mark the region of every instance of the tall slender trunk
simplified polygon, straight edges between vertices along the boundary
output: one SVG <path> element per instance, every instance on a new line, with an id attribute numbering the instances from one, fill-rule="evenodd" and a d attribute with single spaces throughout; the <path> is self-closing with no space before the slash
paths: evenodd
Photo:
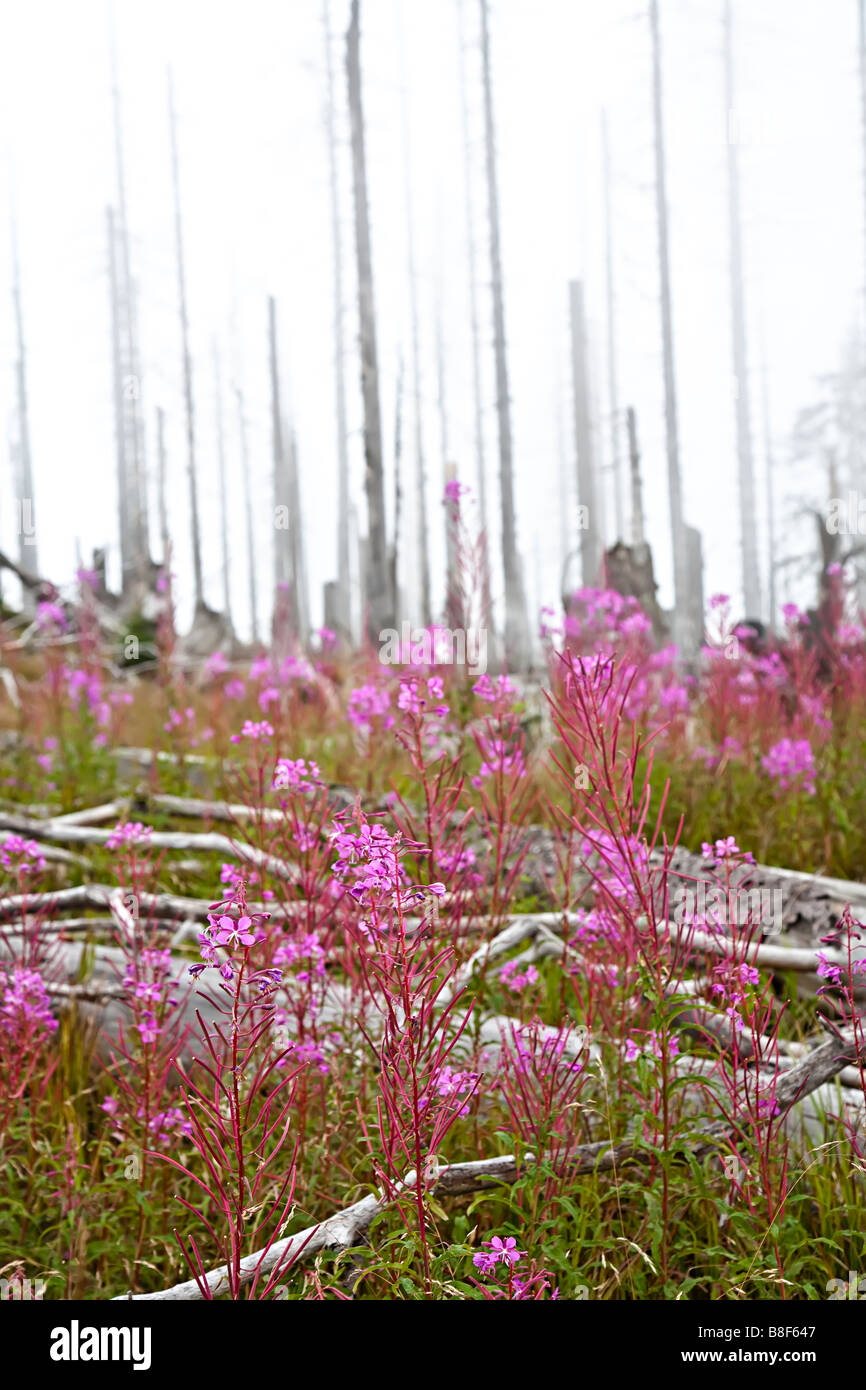
<path id="1" fill-rule="evenodd" d="M 400 592 L 398 577 L 400 531 L 402 512 L 402 417 L 404 370 L 403 353 L 399 356 L 396 386 L 394 450 L 394 518 L 393 535 L 390 555 L 391 577 L 391 587 L 398 609 Z"/>
<path id="2" fill-rule="evenodd" d="M 777 593 L 775 539 L 775 499 L 774 460 L 770 419 L 769 393 L 767 365 L 765 360 L 762 366 L 762 408 L 765 466 L 766 506 L 767 582 L 768 586 L 767 614 L 769 627 L 772 631 L 775 627 L 777 610 Z"/>
<path id="3" fill-rule="evenodd" d="M 160 530 L 160 540 L 162 556 L 162 564 L 165 569 L 170 564 L 170 535 L 168 521 L 167 486 L 167 461 L 165 441 L 165 413 L 162 407 L 158 407 L 156 412 L 157 420 L 158 482 L 158 511 Z"/>
<path id="4" fill-rule="evenodd" d="M 743 590 L 746 616 L 758 617 L 762 610 L 761 603 L 752 443 L 749 401 L 748 369 L 742 259 L 742 243 L 738 133 L 736 127 L 731 0 L 724 0 L 724 61 L 727 126 L 728 203 L 733 360 L 736 410 L 742 570 Z"/>
<path id="5" fill-rule="evenodd" d="M 404 77 L 401 95 L 403 172 L 405 200 L 407 271 L 409 298 L 415 457 L 416 543 L 419 606 L 422 625 L 428 627 L 433 619 L 429 543 L 430 537 L 427 498 L 427 480 L 424 438 L 424 420 L 420 352 L 420 318 L 418 301 L 413 202 L 410 123 L 407 99 L 403 37 L 400 31 L 400 54 Z"/>
<path id="6" fill-rule="evenodd" d="M 18 448 L 16 488 L 18 545 L 17 550 L 20 568 L 30 574 L 39 575 L 39 570 L 35 499 L 30 436 L 26 346 L 23 322 L 21 283 L 16 224 L 13 213 L 11 224 L 11 241 L 13 265 L 13 286 L 12 291 L 16 337 L 16 380 Z M 22 586 L 22 608 L 28 612 L 33 606 L 31 592 L 26 586 Z"/>
<path id="7" fill-rule="evenodd" d="M 232 623 L 231 613 L 230 556 L 228 534 L 228 504 L 222 390 L 222 374 L 218 347 L 215 341 L 213 347 L 214 382 L 215 388 L 215 428 L 217 448 L 218 482 L 220 493 L 220 525 L 223 609 L 227 624 L 231 627 Z"/>
<path id="8" fill-rule="evenodd" d="M 122 594 L 128 593 L 134 570 L 134 561 L 130 530 L 129 470 L 126 465 L 126 437 L 124 421 L 123 380 L 117 263 L 117 241 L 113 208 L 107 207 L 106 212 L 106 226 L 111 313 L 112 361 L 116 459 L 116 472 L 121 580 L 120 586 Z"/>
<path id="9" fill-rule="evenodd" d="M 478 300 L 478 274 L 475 232 L 475 199 L 471 152 L 468 88 L 465 51 L 466 47 L 465 0 L 458 0 L 458 23 L 459 79 L 464 156 L 463 160 L 465 212 L 467 229 L 466 242 L 467 246 L 471 343 L 473 406 L 473 426 L 479 522 L 483 538 L 482 573 L 483 622 L 492 623 L 492 608 L 489 555 L 489 517 L 487 497 L 486 466 L 482 397 L 481 339 Z"/>
<path id="10" fill-rule="evenodd" d="M 616 540 L 624 540 L 626 534 L 622 460 L 620 443 L 621 423 L 618 392 L 616 313 L 614 257 L 614 239 L 612 209 L 612 176 L 609 131 L 607 113 L 602 113 L 602 143 L 603 151 L 606 276 L 608 403 L 610 414 L 610 444 L 615 512 Z"/>
<path id="11" fill-rule="evenodd" d="M 291 584 L 291 541 L 289 530 L 291 523 L 291 502 L 288 486 L 282 412 L 277 341 L 276 308 L 275 300 L 272 295 L 268 300 L 269 350 L 269 364 L 271 399 L 274 525 L 274 587 L 277 592 Z"/>
<path id="12" fill-rule="evenodd" d="M 179 165 L 175 109 L 172 77 L 169 71 L 168 82 L 169 112 L 179 306 L 182 348 L 182 361 L 184 392 L 191 536 L 195 604 L 197 611 L 204 605 L 200 523 L 196 467 L 195 429 L 191 358 L 189 344 L 189 331 L 181 206 Z"/>
<path id="13" fill-rule="evenodd" d="M 150 562 L 150 544 L 147 478 L 142 393 L 141 357 L 138 339 L 137 303 L 137 287 L 133 277 L 122 131 L 120 96 L 113 28 L 109 31 L 112 92 L 112 110 L 117 206 L 116 233 L 119 252 L 117 276 L 119 333 L 123 384 L 122 394 L 125 444 L 125 465 L 128 474 L 129 526 L 135 579 L 140 582 L 146 580 Z"/>
<path id="14" fill-rule="evenodd" d="M 348 438 L 346 411 L 345 355 L 342 228 L 340 218 L 337 151 L 335 88 L 328 0 L 324 0 L 323 11 L 326 47 L 327 97 L 326 112 L 331 229 L 334 285 L 334 355 L 337 444 L 337 552 L 339 600 L 339 619 L 343 637 L 347 636 L 351 628 L 350 612 L 349 485 Z"/>
<path id="15" fill-rule="evenodd" d="M 244 405 L 244 397 L 241 388 L 236 386 L 235 391 L 237 406 L 244 502 L 248 575 L 248 589 L 251 620 L 251 633 L 253 641 L 257 643 L 260 637 L 258 618 L 257 584 L 256 577 L 256 555 L 254 543 L 252 488 L 251 469 L 248 442 L 247 424 Z"/>
<path id="16" fill-rule="evenodd" d="M 636 412 L 630 405 L 627 410 L 627 424 L 631 493 L 631 543 L 634 547 L 643 546 L 645 542 L 645 528 L 640 467 L 640 456 L 638 442 Z"/>
<path id="17" fill-rule="evenodd" d="M 688 568 L 684 533 L 673 337 L 664 129 L 662 64 L 658 6 L 658 0 L 650 0 L 649 16 L 652 47 L 654 140 L 656 200 L 662 331 L 667 467 L 671 539 L 673 555 L 675 624 L 680 614 L 685 615 L 688 603 L 687 573 Z"/>
<path id="18" fill-rule="evenodd" d="M 573 394 L 577 466 L 578 504 L 587 510 L 588 526 L 581 526 L 581 573 L 583 587 L 594 587 L 599 583 L 603 546 L 602 528 L 595 466 L 587 362 L 586 319 L 583 284 L 580 280 L 570 281 L 569 292 L 573 378 Z"/>
<path id="19" fill-rule="evenodd" d="M 490 234 L 491 285 L 493 302 L 494 350 L 499 441 L 502 548 L 506 608 L 505 651 L 507 663 L 512 669 L 527 666 L 531 657 L 530 638 L 523 576 L 517 546 L 514 501 L 511 407 L 507 363 L 495 140 L 487 0 L 480 0 L 482 59 L 486 144 L 486 164 Z"/>
<path id="20" fill-rule="evenodd" d="M 283 430 L 288 442 L 287 466 L 289 491 L 291 500 L 291 521 L 290 525 L 292 580 L 293 590 L 296 596 L 295 609 L 298 636 L 303 647 L 308 644 L 310 632 L 309 607 L 305 552 L 303 541 L 304 533 L 300 495 L 299 460 L 297 437 L 294 429 L 290 426 Z"/>
<path id="21" fill-rule="evenodd" d="M 447 625 L 452 628 L 462 626 L 455 604 L 459 581 L 457 571 L 456 526 L 458 510 L 448 492 L 449 484 L 457 483 L 457 470 L 450 457 L 445 372 L 445 355 L 441 308 L 442 292 L 441 284 L 437 291 L 434 313 L 437 383 L 437 409 L 439 418 L 440 450 L 445 540 L 445 608 Z"/>
<path id="22" fill-rule="evenodd" d="M 360 68 L 359 0 L 352 0 L 350 25 L 347 34 L 346 67 L 351 125 L 356 249 L 358 276 L 362 393 L 364 409 L 365 486 L 368 515 L 366 566 L 367 624 L 369 638 L 375 643 L 381 630 L 394 627 L 394 597 L 390 591 L 386 535 L 379 380 L 368 203 L 365 141 Z"/>

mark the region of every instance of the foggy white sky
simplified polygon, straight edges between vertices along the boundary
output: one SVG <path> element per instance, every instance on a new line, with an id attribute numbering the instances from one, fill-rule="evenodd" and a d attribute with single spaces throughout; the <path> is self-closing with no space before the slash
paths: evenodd
<path id="1" fill-rule="evenodd" d="M 134 271 L 140 283 L 143 384 L 151 473 L 155 476 L 155 408 L 167 409 L 171 511 L 183 621 L 190 616 L 190 571 L 165 72 L 173 67 L 178 113 L 203 516 L 206 597 L 217 607 L 221 598 L 211 341 L 219 339 L 224 361 L 235 619 L 247 631 L 247 586 L 236 429 L 229 382 L 238 373 L 247 393 L 258 505 L 262 609 L 270 596 L 271 517 L 266 295 L 278 298 L 286 401 L 297 431 L 314 617 L 321 620 L 321 584 L 336 573 L 331 251 L 324 121 L 324 37 L 321 0 L 118 1 L 115 7 Z M 555 486 L 562 448 L 570 479 L 574 469 L 566 283 L 577 274 L 586 279 L 600 432 L 607 433 L 600 111 L 608 110 L 613 158 L 620 400 L 637 408 L 644 463 L 644 491 L 663 602 L 670 601 L 653 175 L 648 23 L 640 0 L 491 0 L 491 28 L 520 544 L 531 603 L 557 601 L 562 528 Z M 72 578 L 76 546 L 110 545 L 116 578 L 114 454 L 105 206 L 115 198 L 105 0 L 31 0 L 4 8 L 0 24 L 1 205 L 15 186 L 29 361 L 30 417 L 41 569 L 55 581 Z M 734 0 L 753 431 L 761 467 L 760 373 L 765 347 L 780 490 L 805 491 L 809 481 L 786 466 L 785 442 L 797 409 L 818 397 L 817 376 L 836 369 L 844 336 L 856 324 L 864 258 L 855 0 Z M 433 314 L 438 296 L 445 340 L 450 453 L 474 486 L 463 151 L 458 84 L 458 20 L 455 0 L 362 0 L 362 56 L 386 459 L 391 458 L 398 353 L 410 356 L 402 115 L 406 89 L 423 357 L 422 406 L 427 447 L 436 595 L 441 602 L 443 553 Z M 686 517 L 704 532 L 706 591 L 739 592 L 739 563 L 728 283 L 721 0 L 661 0 L 675 333 Z M 353 487 L 363 510 L 360 402 L 344 66 L 345 0 L 329 0 L 339 107 Z M 484 358 L 489 490 L 495 501 L 496 457 L 477 3 L 465 0 Z M 6 425 L 14 406 L 14 327 L 8 294 L 0 305 L 0 539 L 14 547 Z M 0 219 L 0 284 L 12 282 L 5 214 Z M 404 414 L 404 461 L 411 468 L 412 419 Z M 403 562 L 411 572 L 412 536 L 404 534 Z M 781 548 L 797 550 L 797 536 L 785 531 Z"/>

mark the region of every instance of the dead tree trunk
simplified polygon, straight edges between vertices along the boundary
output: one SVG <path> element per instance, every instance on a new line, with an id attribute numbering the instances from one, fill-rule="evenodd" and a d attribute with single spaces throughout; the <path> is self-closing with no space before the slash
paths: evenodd
<path id="1" fill-rule="evenodd" d="M 400 592 L 398 574 L 400 530 L 402 511 L 402 414 L 404 367 L 402 352 L 399 357 L 396 388 L 394 450 L 394 523 L 390 559 L 391 590 L 398 601 Z M 397 602 L 398 608 L 403 607 Z"/>
<path id="2" fill-rule="evenodd" d="M 449 494 L 449 484 L 457 484 L 457 471 L 449 456 L 449 442 L 445 374 L 445 356 L 441 310 L 442 292 L 441 284 L 435 296 L 434 320 L 435 324 L 437 386 L 437 406 L 439 418 L 440 452 L 442 475 L 442 498 L 444 517 L 446 566 L 445 571 L 445 608 L 447 625 L 453 629 L 462 626 L 455 609 L 454 596 L 458 593 L 456 511 L 454 500 Z"/>
<path id="3" fill-rule="evenodd" d="M 736 398 L 737 437 L 743 594 L 746 615 L 757 618 L 761 612 L 760 576 L 759 571 L 753 458 L 749 401 L 746 326 L 743 283 L 738 136 L 736 125 L 731 0 L 724 0 L 724 59 L 727 120 L 728 202 L 734 387 Z"/>
<path id="4" fill-rule="evenodd" d="M 274 535 L 274 578 L 275 602 L 281 592 L 285 593 L 291 587 L 291 539 L 289 533 L 291 522 L 291 505 L 287 478 L 286 459 L 280 391 L 275 300 L 271 295 L 268 302 L 269 348 L 269 363 L 271 394 L 273 479 Z M 295 636 L 297 631 L 296 615 L 292 613 Z"/>
<path id="5" fill-rule="evenodd" d="M 218 479 L 220 494 L 220 526 L 223 603 L 224 616 L 228 627 L 232 628 L 230 585 L 229 543 L 228 536 L 228 507 L 221 369 L 218 346 L 214 341 L 213 350 L 215 397 L 215 427 L 217 451 Z"/>
<path id="6" fill-rule="evenodd" d="M 767 511 L 766 528 L 768 598 L 767 606 L 769 630 L 773 631 L 775 627 L 777 607 L 776 560 L 775 549 L 775 506 L 774 461 L 770 420 L 769 394 L 767 365 L 765 360 L 762 367 L 762 406 L 765 466 L 766 506 Z"/>
<path id="7" fill-rule="evenodd" d="M 337 529 L 338 597 L 336 621 L 342 640 L 348 636 L 351 628 L 350 609 L 349 488 L 348 437 L 346 415 L 345 354 L 343 286 L 343 254 L 337 169 L 337 148 L 335 90 L 328 0 L 324 0 L 323 15 L 326 45 L 327 97 L 326 111 L 330 205 L 334 285 L 334 355 L 337 444 Z"/>
<path id="8" fill-rule="evenodd" d="M 146 584 L 150 577 L 150 544 L 144 426 L 142 411 L 141 355 L 139 346 L 136 297 L 137 289 L 133 276 L 127 204 L 119 88 L 113 31 L 110 36 L 112 92 L 112 109 L 117 201 L 116 235 L 119 252 L 117 267 L 117 297 L 121 362 L 123 417 L 129 515 L 128 519 L 132 557 L 132 576 L 138 584 Z"/>
<path id="9" fill-rule="evenodd" d="M 576 457 L 577 463 L 578 505 L 587 512 L 581 511 L 581 573 L 583 587 L 595 587 L 599 581 L 603 546 L 600 511 L 597 493 L 587 363 L 586 321 L 583 286 L 581 281 L 571 281 L 569 287 Z"/>
<path id="10" fill-rule="evenodd" d="M 251 634 L 254 642 L 258 644 L 259 634 L 256 571 L 256 558 L 254 545 L 252 487 L 246 418 L 243 393 L 240 387 L 235 387 L 237 405 L 244 501 L 248 571 L 249 599 L 251 618 Z"/>
<path id="11" fill-rule="evenodd" d="M 656 202 L 661 305 L 666 439 L 670 524 L 673 555 L 675 620 L 678 613 L 685 613 L 688 601 L 687 586 L 687 561 L 685 551 L 674 357 L 666 182 L 661 45 L 659 27 L 658 0 L 650 0 L 649 16 L 652 47 L 654 135 Z"/>
<path id="12" fill-rule="evenodd" d="M 35 575 L 39 573 L 37 536 L 35 522 L 36 514 L 30 438 L 26 355 L 16 223 L 13 214 L 11 230 L 13 269 L 13 301 L 16 335 L 17 455 L 17 475 L 15 482 L 17 513 L 15 520 L 18 538 L 18 558 L 21 569 Z M 22 587 L 22 608 L 26 611 L 32 609 L 31 590 Z"/>
<path id="13" fill-rule="evenodd" d="M 420 336 L 411 173 L 412 168 L 408 109 L 405 80 L 402 91 L 403 152 L 403 171 L 406 206 L 407 267 L 411 339 L 413 408 L 415 448 L 416 536 L 418 585 L 421 622 L 424 627 L 429 627 L 432 621 L 431 572 L 430 568 L 426 462 L 425 458 L 420 355 Z"/>
<path id="14" fill-rule="evenodd" d="M 180 324 L 181 330 L 189 495 L 195 605 L 198 612 L 204 605 L 200 523 L 196 469 L 195 431 L 191 357 L 190 353 L 180 189 L 179 166 L 175 109 L 172 78 L 169 71 L 168 82 L 171 149 Z"/>
<path id="15" fill-rule="evenodd" d="M 626 532 L 620 442 L 620 416 L 618 392 L 615 283 L 614 268 L 614 240 L 612 210 L 612 180 L 609 131 L 606 113 L 602 114 L 602 142 L 603 150 L 606 273 L 608 400 L 610 415 L 610 443 L 616 531 L 617 539 L 625 539 Z"/>
<path id="16" fill-rule="evenodd" d="M 157 407 L 157 420 L 158 480 L 158 511 L 160 530 L 160 538 L 163 568 L 167 569 L 170 562 L 170 535 L 168 521 L 167 488 L 167 462 L 165 440 L 165 414 L 162 407 Z"/>
<path id="17" fill-rule="evenodd" d="M 309 608 L 305 554 L 303 541 L 304 533 L 300 493 L 299 462 L 297 435 L 290 425 L 284 432 L 288 439 L 288 483 L 291 501 L 291 520 L 290 524 L 292 579 L 293 591 L 296 595 L 295 612 L 298 636 L 302 646 L 306 647 L 309 641 L 310 631 Z"/>
<path id="18" fill-rule="evenodd" d="M 367 556 L 367 629 L 371 641 L 376 642 L 381 631 L 394 626 L 394 599 L 390 589 L 386 536 L 382 442 L 377 348 L 368 204 L 364 122 L 363 117 L 360 63 L 359 0 L 352 0 L 350 25 L 347 33 L 346 66 L 351 121 L 356 251 L 357 258 L 361 357 L 361 380 L 364 409 L 365 484 L 368 514 Z"/>
<path id="19" fill-rule="evenodd" d="M 129 473 L 126 464 L 126 439 L 124 419 L 123 382 L 117 265 L 117 242 L 113 209 L 109 206 L 106 211 L 106 220 L 111 316 L 113 386 L 115 428 L 119 539 L 122 595 L 128 593 L 134 572 L 133 548 L 131 543 L 130 520 Z"/>
<path id="20" fill-rule="evenodd" d="M 490 234 L 491 285 L 493 301 L 494 349 L 499 440 L 503 570 L 504 574 L 506 615 L 505 632 L 505 652 L 507 664 L 513 669 L 527 666 L 531 656 L 529 627 L 523 578 L 517 546 L 514 502 L 511 412 L 507 363 L 495 142 L 487 0 L 480 0 L 482 57 L 486 147 L 486 164 Z"/>
<path id="21" fill-rule="evenodd" d="M 478 304 L 478 278 L 475 233 L 475 202 L 471 150 L 468 93 L 465 53 L 466 46 L 464 0 L 458 0 L 459 40 L 459 78 L 464 156 L 464 195 L 466 216 L 473 397 L 473 424 L 479 521 L 482 538 L 482 596 L 484 623 L 492 623 L 492 608 L 489 557 L 489 531 L 486 474 L 486 457 L 483 421 L 480 331 Z"/>

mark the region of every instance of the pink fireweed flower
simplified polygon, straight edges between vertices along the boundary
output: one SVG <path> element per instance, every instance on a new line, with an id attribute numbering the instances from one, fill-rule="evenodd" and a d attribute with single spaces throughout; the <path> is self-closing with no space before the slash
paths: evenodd
<path id="1" fill-rule="evenodd" d="M 224 653 L 220 651 L 216 651 L 209 657 L 205 663 L 205 673 L 208 677 L 213 678 L 223 675 L 228 669 L 228 661 Z"/>
<path id="2" fill-rule="evenodd" d="M 761 760 L 763 767 L 770 777 L 777 781 L 781 790 L 785 791 L 799 783 L 804 791 L 810 795 L 815 795 L 815 776 L 816 772 L 814 756 L 809 741 L 804 739 L 794 741 L 787 737 L 771 747 L 768 753 Z"/>
<path id="3" fill-rule="evenodd" d="M 401 892 L 403 902 L 407 904 L 427 895 L 441 896 L 446 892 L 444 883 L 436 883 L 424 886 L 410 886 L 405 871 L 399 861 L 403 848 L 416 852 L 426 848 L 419 843 L 404 840 L 399 831 L 391 836 L 383 826 L 369 823 L 360 812 L 357 832 L 348 831 L 340 821 L 335 821 L 330 841 L 339 855 L 332 867 L 333 876 L 348 886 L 349 895 L 358 903 L 366 907 L 380 897 L 393 903 L 396 893 Z"/>
<path id="4" fill-rule="evenodd" d="M 26 840 L 15 834 L 8 834 L 0 844 L 0 863 L 5 869 L 23 874 L 43 871 L 47 865 L 39 846 L 32 840 Z"/>
<path id="5" fill-rule="evenodd" d="M 510 1237 L 503 1239 L 496 1235 L 489 1241 L 483 1242 L 487 1250 L 473 1256 L 473 1265 L 485 1274 L 493 1271 L 498 1263 L 502 1262 L 513 1268 L 526 1255 L 525 1251 L 518 1250 L 516 1238 Z"/>
<path id="6" fill-rule="evenodd" d="M 515 694 L 515 687 L 507 675 L 503 674 L 498 676 L 495 685 L 489 675 L 484 673 L 472 687 L 473 691 L 478 697 L 486 702 L 491 703 L 501 700 L 506 701 Z"/>
<path id="7" fill-rule="evenodd" d="M 140 844 L 147 841 L 153 833 L 151 827 L 146 827 L 140 822 L 124 822 L 118 824 L 110 833 L 106 843 L 106 849 L 114 850 L 134 844 Z"/>
<path id="8" fill-rule="evenodd" d="M 0 981 L 3 985 L 2 1001 L 0 1001 L 0 1027 L 22 1038 L 26 1036 L 32 1039 L 43 1033 L 55 1032 L 59 1024 L 51 1012 L 50 1000 L 42 976 L 38 971 L 16 967 L 10 975 L 0 976 Z"/>
<path id="9" fill-rule="evenodd" d="M 388 691 L 368 683 L 352 690 L 349 697 L 347 709 L 348 718 L 363 734 L 372 731 L 374 719 L 381 719 L 383 728 L 388 729 L 394 726 L 394 716 L 388 713 L 390 702 L 390 696 Z"/>
<path id="10" fill-rule="evenodd" d="M 237 678 L 233 678 L 224 685 L 223 692 L 227 699 L 238 701 L 243 699 L 246 692 L 246 688 L 243 681 Z"/>
<path id="11" fill-rule="evenodd" d="M 530 985 L 537 983 L 539 975 L 535 966 L 531 964 L 522 972 L 517 961 L 512 961 L 503 966 L 499 972 L 499 981 L 511 992 L 517 994 Z"/>
<path id="12" fill-rule="evenodd" d="M 740 853 L 734 836 L 729 836 L 724 839 L 717 839 L 713 846 L 708 842 L 702 842 L 702 857 L 707 860 L 732 858 Z"/>
<path id="13" fill-rule="evenodd" d="M 306 759 L 278 759 L 272 786 L 273 790 L 311 791 L 322 785 L 321 774 L 317 763 L 311 760 L 307 763 Z"/>
<path id="14" fill-rule="evenodd" d="M 43 601 L 38 603 L 37 608 L 36 623 L 41 631 L 48 631 L 53 627 L 63 631 L 68 631 L 68 623 L 63 609 L 59 603 L 51 601 Z"/>
<path id="15" fill-rule="evenodd" d="M 271 724 L 266 721 L 255 722 L 247 719 L 243 725 L 240 734 L 231 735 L 231 742 L 238 744 L 242 738 L 249 738 L 254 741 L 267 741 L 274 736 L 274 730 Z"/>
<path id="16" fill-rule="evenodd" d="M 250 917 L 243 915 L 236 921 L 230 917 L 225 915 L 218 918 L 217 923 L 219 931 L 216 940 L 216 945 L 227 947 L 231 949 L 239 945 L 248 946 L 255 944 L 256 937 L 250 929 L 253 924 Z"/>

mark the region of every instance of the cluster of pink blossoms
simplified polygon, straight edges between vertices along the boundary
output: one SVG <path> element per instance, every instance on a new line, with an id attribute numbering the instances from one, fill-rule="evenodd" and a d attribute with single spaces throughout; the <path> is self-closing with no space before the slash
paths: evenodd
<path id="1" fill-rule="evenodd" d="M 772 746 L 767 754 L 762 759 L 762 765 L 770 777 L 777 781 L 782 790 L 787 790 L 799 783 L 808 795 L 815 795 L 815 776 L 816 772 L 814 756 L 809 741 L 805 739 L 793 740 L 787 738 Z"/>
<path id="2" fill-rule="evenodd" d="M 53 1032 L 59 1026 L 51 1011 L 50 999 L 39 971 L 16 967 L 10 976 L 6 974 L 0 1006 L 0 1026 L 19 1037 L 24 1034 L 32 1038 L 36 1034 Z"/>
<path id="3" fill-rule="evenodd" d="M 39 847 L 34 840 L 27 840 L 16 834 L 8 834 L 0 844 L 0 864 L 5 869 L 22 874 L 40 872 L 45 869 L 45 860 Z"/>
<path id="4" fill-rule="evenodd" d="M 282 758 L 277 761 L 272 788 L 274 790 L 286 790 L 302 792 L 311 791 L 322 785 L 320 770 L 316 761 L 301 759 L 293 760 Z"/>
<path id="5" fill-rule="evenodd" d="M 111 831 L 106 842 L 106 848 L 114 850 L 135 844 L 140 844 L 149 840 L 152 834 L 152 827 L 145 827 L 141 822 L 122 822 Z"/>
<path id="6" fill-rule="evenodd" d="M 348 718 L 362 733 L 369 734 L 374 726 L 374 720 L 381 719 L 383 729 L 393 728 L 395 721 L 393 715 L 389 713 L 390 697 L 387 689 L 368 683 L 352 690 L 349 697 L 347 709 Z"/>
<path id="7" fill-rule="evenodd" d="M 549 1292 L 552 1300 L 559 1300 L 558 1288 L 551 1289 L 551 1278 L 546 1270 L 536 1271 L 535 1262 L 519 1276 L 514 1272 L 516 1267 L 525 1257 L 527 1252 L 518 1250 L 515 1237 L 495 1237 L 482 1243 L 485 1248 L 473 1257 L 473 1264 L 478 1271 L 487 1276 L 495 1274 L 499 1265 L 504 1265 L 508 1284 L 494 1286 L 495 1292 L 484 1289 L 487 1298 L 521 1301 L 540 1300 Z"/>
<path id="8" fill-rule="evenodd" d="M 405 681 L 401 681 L 397 701 L 399 709 L 413 716 L 421 716 L 428 707 L 429 701 L 444 701 L 444 683 L 441 677 L 430 677 L 426 682 L 426 697 L 421 694 L 421 684 L 415 677 Z M 432 708 L 431 712 L 440 717 L 447 716 L 450 712 L 448 704 L 438 704 Z"/>
<path id="9" fill-rule="evenodd" d="M 231 741 L 236 744 L 240 742 L 242 738 L 248 738 L 254 741 L 266 741 L 274 736 L 274 730 L 271 724 L 266 721 L 255 722 L 247 719 L 243 725 L 240 734 L 231 735 Z"/>
<path id="10" fill-rule="evenodd" d="M 257 933 L 267 914 L 246 914 L 243 898 L 246 885 L 241 885 L 239 900 L 232 899 L 215 904 L 207 916 L 208 925 L 198 932 L 201 962 L 189 967 L 189 974 L 196 980 L 205 970 L 215 968 L 225 983 L 231 982 L 238 971 L 230 953 L 237 949 L 247 950 L 260 939 Z M 248 977 L 251 983 L 255 983 L 261 993 L 267 993 L 278 985 L 282 977 L 281 969 L 272 968 L 258 971 Z M 220 957 L 220 950 L 226 953 Z"/>
<path id="11" fill-rule="evenodd" d="M 524 970 L 520 970 L 519 961 L 510 961 L 499 970 L 499 982 L 512 993 L 517 994 L 521 992 L 530 985 L 537 983 L 539 976 L 537 969 L 531 964 Z"/>

